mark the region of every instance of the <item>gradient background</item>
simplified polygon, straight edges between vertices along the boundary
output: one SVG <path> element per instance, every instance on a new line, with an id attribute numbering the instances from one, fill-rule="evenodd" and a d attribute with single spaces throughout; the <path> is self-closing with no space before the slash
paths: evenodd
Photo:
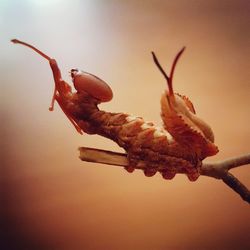
<path id="1" fill-rule="evenodd" d="M 48 111 L 53 89 L 52 75 L 48 63 L 29 49 L 9 43 L 10 38 L 17 38 L 31 43 L 58 60 L 65 79 L 69 81 L 68 71 L 75 66 L 97 75 L 109 83 L 114 93 L 114 100 L 101 106 L 104 110 L 127 112 L 161 124 L 159 99 L 166 85 L 152 61 L 150 51 L 154 50 L 162 63 L 169 68 L 175 55 L 184 44 L 187 48 L 176 69 L 174 80 L 175 90 L 190 97 L 199 115 L 212 126 L 220 153 L 207 161 L 219 160 L 249 152 L 250 130 L 250 76 L 249 72 L 250 38 L 250 2 L 237 0 L 209 1 L 132 1 L 22 0 L 0 0 L 1 136 L 1 217 L 5 249 L 187 249 L 249 249 L 250 215 L 249 205 L 220 181 L 202 176 L 196 183 L 189 182 L 185 176 L 180 175 L 171 181 L 164 181 L 159 174 L 148 179 L 139 171 L 129 174 L 120 168 L 82 162 L 78 158 L 78 146 L 87 146 L 123 152 L 120 148 L 112 142 L 98 136 L 78 135 L 57 105 L 53 113 Z M 249 165 L 232 171 L 246 185 L 250 186 Z"/>

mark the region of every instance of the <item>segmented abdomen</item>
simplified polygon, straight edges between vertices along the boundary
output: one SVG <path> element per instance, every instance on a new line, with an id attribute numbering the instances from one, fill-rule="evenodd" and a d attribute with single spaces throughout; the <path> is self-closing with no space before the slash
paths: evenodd
<path id="1" fill-rule="evenodd" d="M 81 127 L 83 131 L 89 134 L 97 134 L 113 140 L 127 152 L 130 165 L 127 169 L 130 173 L 136 168 L 143 169 L 145 175 L 150 176 L 154 175 L 157 171 L 161 172 L 164 178 L 169 179 L 173 178 L 176 173 L 186 173 L 190 180 L 196 180 L 199 176 L 201 162 L 200 161 L 190 148 L 181 145 L 175 141 L 169 133 L 162 128 L 157 127 L 151 122 L 145 122 L 141 117 L 135 117 L 122 113 L 112 113 L 99 110 L 97 106 L 98 102 L 94 99 L 80 93 L 76 93 L 68 104 L 67 107 L 74 118 L 75 122 Z"/>
<path id="2" fill-rule="evenodd" d="M 152 176 L 158 171 L 162 173 L 163 177 L 167 179 L 172 179 L 176 173 L 186 173 L 190 180 L 196 180 L 199 175 L 199 161 L 185 148 L 177 143 L 168 132 L 161 128 L 156 126 L 151 122 L 145 122 L 141 117 L 135 117 L 122 113 L 113 113 L 97 110 L 90 115 L 88 121 L 92 128 L 95 128 L 95 133 L 111 139 L 116 142 L 119 146 L 123 147 L 128 154 L 128 158 L 131 165 L 127 170 L 131 173 L 135 167 L 143 169 L 146 176 Z"/>

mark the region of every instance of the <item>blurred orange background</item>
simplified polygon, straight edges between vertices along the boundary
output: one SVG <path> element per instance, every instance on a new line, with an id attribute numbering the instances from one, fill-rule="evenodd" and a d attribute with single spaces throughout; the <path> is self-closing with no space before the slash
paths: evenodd
<path id="1" fill-rule="evenodd" d="M 68 70 L 76 67 L 95 74 L 109 83 L 114 93 L 114 100 L 100 106 L 104 110 L 138 115 L 161 124 L 160 113 L 160 97 L 166 85 L 162 76 L 153 63 L 150 53 L 153 49 L 162 63 L 168 70 L 176 54 L 184 44 L 187 48 L 176 68 L 174 79 L 174 90 L 190 97 L 194 104 L 198 115 L 211 125 L 215 134 L 215 139 L 220 151 L 218 155 L 205 161 L 219 160 L 249 152 L 250 132 L 250 76 L 249 72 L 250 38 L 250 2 L 246 0 L 198 1 L 146 1 L 48 0 L 30 0 L 14 1 L 0 0 L 1 106 L 1 200 L 4 244 L 1 249 L 178 249 L 249 249 L 250 214 L 249 205 L 220 181 L 203 176 L 194 183 L 189 182 L 186 176 L 178 175 L 171 181 L 166 181 L 159 175 L 147 179 L 140 170 L 130 174 L 120 168 L 83 162 L 78 159 L 78 146 L 85 146 L 123 152 L 116 144 L 100 136 L 79 135 L 57 105 L 54 112 L 48 111 L 54 85 L 48 62 L 27 48 L 11 44 L 8 40 L 15 38 L 31 43 L 58 60 L 65 80 L 70 81 Z M 232 171 L 245 184 L 250 187 L 249 165 Z"/>

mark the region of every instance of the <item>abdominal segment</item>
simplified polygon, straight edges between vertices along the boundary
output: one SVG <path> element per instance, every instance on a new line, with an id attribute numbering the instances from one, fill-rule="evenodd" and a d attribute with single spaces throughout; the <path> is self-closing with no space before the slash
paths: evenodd
<path id="1" fill-rule="evenodd" d="M 143 169 L 145 176 L 153 176 L 156 172 L 160 172 L 165 179 L 171 179 L 178 173 L 185 173 L 190 180 L 196 180 L 199 176 L 199 161 L 194 156 L 190 155 L 187 148 L 184 148 L 174 140 L 174 139 L 167 131 L 151 122 L 146 122 L 140 117 L 136 117 L 121 113 L 111 113 L 97 110 L 99 111 L 92 113 L 89 119 L 89 123 L 94 127 L 95 133 L 110 139 L 114 141 L 126 151 L 130 165 L 130 166 L 126 168 L 130 173 L 136 168 Z"/>

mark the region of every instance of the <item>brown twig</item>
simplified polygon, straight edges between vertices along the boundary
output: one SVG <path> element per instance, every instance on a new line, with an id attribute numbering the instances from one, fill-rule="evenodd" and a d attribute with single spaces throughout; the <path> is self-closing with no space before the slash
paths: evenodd
<path id="1" fill-rule="evenodd" d="M 221 179 L 223 182 L 240 195 L 242 199 L 250 203 L 250 191 L 234 176 L 229 172 L 230 169 L 241 166 L 245 165 L 250 164 L 250 154 L 244 155 L 221 161 L 214 163 L 203 163 L 201 169 L 201 175 L 206 176 L 212 177 L 217 179 Z M 79 148 L 80 152 L 80 159 L 84 161 L 99 163 L 123 167 L 129 167 L 129 162 L 126 154 L 109 151 L 92 148 L 82 147 Z M 136 167 L 139 169 L 141 167 Z M 140 164 L 143 166 L 144 164 Z"/>
<path id="2" fill-rule="evenodd" d="M 201 170 L 201 174 L 207 176 L 222 180 L 223 182 L 236 192 L 242 197 L 242 199 L 250 203 L 250 192 L 245 185 L 241 183 L 235 176 L 230 173 L 229 172 L 230 169 L 245 165 L 250 164 L 250 154 L 246 154 L 241 156 L 235 157 L 222 161 L 214 163 L 203 163 Z"/>

